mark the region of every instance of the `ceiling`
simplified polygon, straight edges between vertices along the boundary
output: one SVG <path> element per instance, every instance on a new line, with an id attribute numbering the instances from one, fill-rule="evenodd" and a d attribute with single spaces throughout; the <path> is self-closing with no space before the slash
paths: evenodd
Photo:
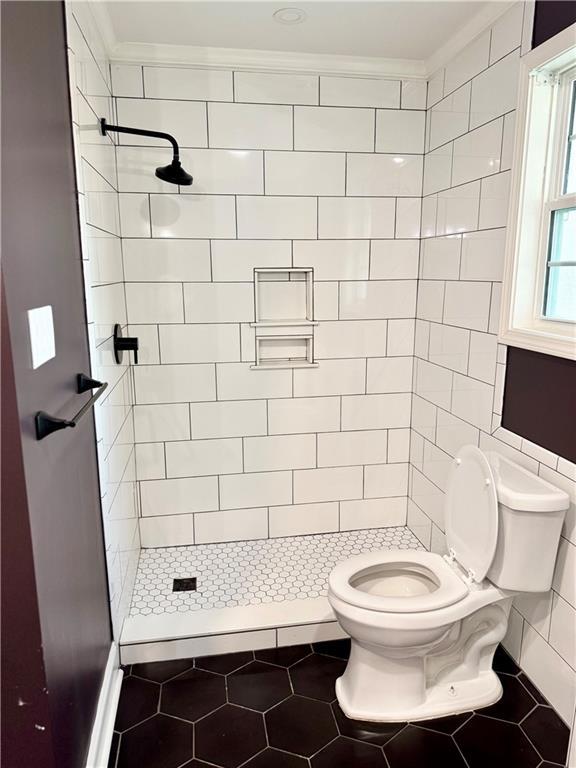
<path id="1" fill-rule="evenodd" d="M 293 0 L 227 1 L 223 0 L 174 2 L 170 0 L 120 0 L 98 3 L 106 8 L 117 43 L 146 43 L 307 53 L 422 60 L 426 60 L 478 15 L 486 12 L 489 5 L 493 10 L 498 1 L 461 0 L 421 2 L 417 0 L 330 1 L 300 2 Z M 291 25 L 278 24 L 273 18 L 273 12 L 285 7 L 296 7 L 305 11 L 307 18 L 303 23 Z"/>

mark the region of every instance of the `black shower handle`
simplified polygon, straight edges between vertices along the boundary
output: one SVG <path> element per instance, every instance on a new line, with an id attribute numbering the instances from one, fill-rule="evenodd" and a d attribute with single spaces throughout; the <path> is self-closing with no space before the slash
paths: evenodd
<path id="1" fill-rule="evenodd" d="M 123 351 L 133 351 L 133 363 L 138 365 L 138 357 L 139 341 L 138 337 L 123 337 L 122 332 L 121 324 L 116 324 L 114 327 L 114 338 L 113 342 L 114 346 L 114 354 L 116 363 L 121 363 L 123 358 Z"/>

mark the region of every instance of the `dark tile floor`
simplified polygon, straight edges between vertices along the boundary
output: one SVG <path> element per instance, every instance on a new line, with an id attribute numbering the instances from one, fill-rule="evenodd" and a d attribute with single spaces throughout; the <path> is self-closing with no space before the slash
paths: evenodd
<path id="1" fill-rule="evenodd" d="M 503 683 L 504 695 L 498 703 L 480 711 L 418 723 L 378 724 L 347 720 L 335 701 L 334 682 L 344 669 L 349 650 L 348 640 L 184 660 L 134 665 L 126 669 L 118 710 L 109 768 L 315 768 L 556 768 L 565 764 L 569 730 L 504 650 L 498 649 L 494 666 Z"/>

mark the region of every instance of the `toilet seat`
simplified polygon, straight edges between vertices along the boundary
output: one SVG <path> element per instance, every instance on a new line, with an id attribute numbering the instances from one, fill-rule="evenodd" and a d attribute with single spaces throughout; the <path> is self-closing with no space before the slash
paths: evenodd
<path id="1" fill-rule="evenodd" d="M 336 566 L 329 577 L 329 587 L 334 596 L 351 605 L 382 613 L 416 613 L 434 611 L 454 604 L 464 599 L 470 593 L 466 583 L 451 566 L 438 554 L 413 550 L 393 550 L 368 553 L 356 556 Z M 353 584 L 371 576 L 382 579 L 382 584 L 385 590 L 387 575 L 397 580 L 405 576 L 407 582 L 411 580 L 415 573 L 419 579 L 432 581 L 433 590 L 423 594 L 371 594 Z"/>
<path id="2" fill-rule="evenodd" d="M 488 459 L 476 446 L 467 445 L 460 450 L 452 463 L 445 500 L 445 517 L 446 539 L 450 554 L 467 573 L 470 580 L 479 583 L 485 578 L 495 555 L 498 536 L 498 522 L 499 518 L 495 479 Z"/>

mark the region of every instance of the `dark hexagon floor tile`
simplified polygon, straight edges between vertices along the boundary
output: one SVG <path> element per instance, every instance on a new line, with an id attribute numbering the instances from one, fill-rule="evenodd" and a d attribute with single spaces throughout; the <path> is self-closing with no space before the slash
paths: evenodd
<path id="1" fill-rule="evenodd" d="M 473 716 L 473 711 L 465 713 L 428 720 L 410 723 L 418 727 L 451 735 L 467 721 Z"/>
<path id="2" fill-rule="evenodd" d="M 120 734 L 116 732 L 113 733 L 107 768 L 116 768 L 116 763 L 117 755 L 119 746 Z"/>
<path id="3" fill-rule="evenodd" d="M 540 758 L 521 729 L 516 725 L 475 714 L 453 737 L 456 741 L 468 763 L 470 768 L 521 768 L 536 768 L 540 762 Z"/>
<path id="4" fill-rule="evenodd" d="M 499 645 L 496 650 L 493 661 L 493 669 L 497 672 L 515 675 L 519 674 L 521 670 L 511 657 L 501 645 Z"/>
<path id="5" fill-rule="evenodd" d="M 176 660 L 161 662 L 140 663 L 132 665 L 131 674 L 149 680 L 160 683 L 164 682 L 175 676 L 180 674 L 193 667 L 194 663 L 193 659 L 185 659 L 181 660 Z"/>
<path id="6" fill-rule="evenodd" d="M 291 667 L 289 671 L 295 693 L 328 702 L 332 701 L 336 698 L 335 687 L 336 679 L 342 675 L 346 667 L 346 661 L 331 657 L 313 654 Z"/>
<path id="7" fill-rule="evenodd" d="M 436 766 L 444 768 L 467 768 L 466 764 L 454 742 L 451 736 L 417 727 L 409 724 L 404 730 L 384 746 L 384 752 L 391 768 L 414 768 L 422 766 Z M 487 763 L 482 768 L 487 768 Z"/>
<path id="8" fill-rule="evenodd" d="M 297 645 L 295 646 L 287 646 L 260 650 L 255 652 L 255 658 L 261 661 L 277 665 L 283 667 L 289 667 L 312 653 L 310 645 Z"/>
<path id="9" fill-rule="evenodd" d="M 226 703 L 226 686 L 225 679 L 219 675 L 199 669 L 192 669 L 162 685 L 160 704 L 160 710 L 164 713 L 188 720 L 195 721 L 211 712 Z"/>
<path id="10" fill-rule="evenodd" d="M 299 756 L 280 751 L 273 748 L 267 748 L 262 752 L 250 760 L 242 768 L 308 768 L 309 764 L 307 760 Z"/>
<path id="11" fill-rule="evenodd" d="M 239 652 L 214 656 L 200 657 L 196 659 L 195 665 L 197 668 L 224 675 L 229 674 L 244 665 L 253 660 L 254 655 L 251 650 L 246 652 Z"/>
<path id="12" fill-rule="evenodd" d="M 152 716 L 157 712 L 160 693 L 160 688 L 158 684 L 133 677 L 129 677 L 123 680 L 115 721 L 114 730 L 123 731 Z"/>
<path id="13" fill-rule="evenodd" d="M 348 719 L 339 706 L 338 702 L 333 702 L 332 707 L 340 735 L 376 745 L 381 746 L 388 742 L 391 738 L 397 734 L 405 727 L 406 723 L 379 723 L 368 721 L 356 720 Z"/>
<path id="14" fill-rule="evenodd" d="M 385 759 L 380 747 L 340 736 L 312 758 L 311 763 L 312 768 L 361 768 L 387 768 Z"/>
<path id="15" fill-rule="evenodd" d="M 313 643 L 313 650 L 319 654 L 331 656 L 338 658 L 347 660 L 350 655 L 351 641 L 347 638 L 343 639 L 328 641 L 322 641 Z"/>
<path id="16" fill-rule="evenodd" d="M 528 677 L 524 673 L 520 673 L 518 678 L 522 683 L 538 704 L 549 705 L 549 703 L 546 699 Z"/>
<path id="17" fill-rule="evenodd" d="M 483 707 L 479 712 L 483 715 L 493 717 L 511 722 L 518 723 L 536 706 L 536 702 L 517 678 L 502 674 L 498 674 L 503 687 L 503 694 L 500 700 L 494 704 L 487 707 Z"/>
<path id="18" fill-rule="evenodd" d="M 322 702 L 309 699 L 298 696 L 292 696 L 266 713 L 265 718 L 270 746 L 306 757 L 310 757 L 335 738 L 338 733 L 330 706 Z"/>
<path id="19" fill-rule="evenodd" d="M 566 760 L 570 732 L 568 727 L 550 707 L 539 706 L 522 722 L 521 727 L 544 759 L 554 763 L 564 764 Z"/>
<path id="20" fill-rule="evenodd" d="M 193 758 L 193 728 L 192 724 L 159 714 L 123 734 L 121 738 L 117 764 L 117 768 L 173 768 L 178 768 L 188 759 Z"/>
<path id="21" fill-rule="evenodd" d="M 196 745 L 195 756 L 199 759 L 227 768 L 235 768 L 259 752 L 267 746 L 263 719 L 263 715 L 232 705 L 228 704 L 196 723 Z"/>
<path id="22" fill-rule="evenodd" d="M 253 661 L 235 672 L 230 674 L 227 679 L 228 695 L 229 702 L 243 706 L 263 712 L 290 696 L 292 692 L 287 670 L 259 661 Z"/>

